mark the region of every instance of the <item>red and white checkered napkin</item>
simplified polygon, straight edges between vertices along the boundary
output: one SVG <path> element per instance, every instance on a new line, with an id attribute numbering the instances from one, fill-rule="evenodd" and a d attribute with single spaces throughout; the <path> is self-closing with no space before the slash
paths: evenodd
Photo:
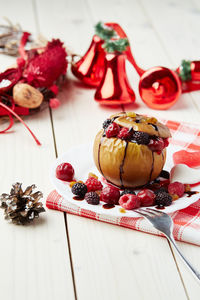
<path id="1" fill-rule="evenodd" d="M 96 213 L 89 210 L 83 209 L 77 206 L 72 204 L 62 197 L 54 190 L 49 195 L 46 201 L 46 206 L 51 209 L 54 209 L 81 216 L 129 228 L 138 230 L 149 233 L 159 235 L 163 235 L 152 227 L 150 223 L 146 219 L 140 218 L 132 218 L 123 216 L 119 217 L 105 215 Z M 171 214 L 174 224 L 174 236 L 176 240 L 182 241 L 198 245 L 200 245 L 200 199 L 197 202 L 186 208 L 175 212 Z M 162 120 L 170 129 L 172 134 L 172 139 L 170 143 L 177 147 L 177 151 L 183 149 L 200 150 L 200 134 L 199 125 L 197 125 L 186 123 L 180 123 L 172 121 Z"/>

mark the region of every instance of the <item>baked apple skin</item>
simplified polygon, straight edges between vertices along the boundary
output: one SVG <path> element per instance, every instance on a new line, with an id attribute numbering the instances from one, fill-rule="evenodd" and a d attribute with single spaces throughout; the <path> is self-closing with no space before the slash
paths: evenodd
<path id="1" fill-rule="evenodd" d="M 132 142 L 116 138 L 108 138 L 103 135 L 104 131 L 102 130 L 98 132 L 95 138 L 93 152 L 95 164 L 100 173 L 104 176 L 107 181 L 121 188 L 133 188 L 142 186 L 155 179 L 156 179 L 162 170 L 165 163 L 166 157 L 166 149 L 164 148 L 162 152 L 159 154 L 150 150 L 148 146 L 139 144 Z"/>

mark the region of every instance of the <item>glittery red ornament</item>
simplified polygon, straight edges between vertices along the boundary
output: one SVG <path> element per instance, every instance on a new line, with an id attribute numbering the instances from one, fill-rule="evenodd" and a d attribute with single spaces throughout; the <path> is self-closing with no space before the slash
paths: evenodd
<path id="1" fill-rule="evenodd" d="M 23 76 L 28 83 L 35 87 L 48 87 L 52 86 L 55 81 L 61 76 L 59 75 L 65 74 L 67 69 L 67 62 L 66 58 L 67 54 L 64 47 L 62 42 L 58 39 L 54 40 L 48 43 L 44 50 L 41 54 L 36 53 L 33 58 L 29 59 L 24 71 Z"/>
<path id="2" fill-rule="evenodd" d="M 101 104 L 108 105 L 114 105 L 127 104 L 131 103 L 135 101 L 135 95 L 129 83 L 126 73 L 125 67 L 125 63 L 126 55 L 122 53 L 117 52 L 115 53 L 110 53 L 106 54 L 104 62 L 105 67 L 103 77 L 99 86 L 95 94 L 95 100 Z"/>
<path id="3" fill-rule="evenodd" d="M 87 85 L 97 87 L 99 84 L 102 78 L 104 70 L 104 63 L 105 53 L 101 46 L 102 46 L 103 42 L 104 42 L 101 38 L 96 35 L 94 35 L 91 44 L 89 48 L 85 54 L 78 62 L 74 63 L 72 63 L 71 70 L 73 74 Z"/>

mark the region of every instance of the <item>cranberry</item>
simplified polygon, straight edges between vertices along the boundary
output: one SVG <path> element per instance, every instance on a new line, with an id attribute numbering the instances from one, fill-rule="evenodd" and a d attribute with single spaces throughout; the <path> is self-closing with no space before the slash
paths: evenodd
<path id="1" fill-rule="evenodd" d="M 118 189 L 114 187 L 109 185 L 110 186 L 106 186 L 102 191 L 100 195 L 100 200 L 109 204 L 118 204 L 118 201 L 120 197 L 120 194 L 119 189 Z"/>
<path id="2" fill-rule="evenodd" d="M 114 122 L 110 125 L 109 125 L 106 131 L 106 135 L 108 138 L 112 137 L 116 137 L 118 134 L 120 130 L 120 128 L 118 124 Z"/>
<path id="3" fill-rule="evenodd" d="M 163 139 L 158 137 L 159 138 L 153 139 L 151 139 L 148 145 L 149 148 L 153 151 L 157 152 L 159 154 L 161 153 L 165 146 L 164 147 L 164 143 Z"/>
<path id="4" fill-rule="evenodd" d="M 144 189 L 140 191 L 137 195 L 137 196 L 140 200 L 141 202 L 141 206 L 153 206 L 155 203 L 155 196 L 154 192 L 149 189 Z"/>
<path id="5" fill-rule="evenodd" d="M 69 163 L 63 163 L 59 165 L 58 165 L 56 169 L 56 177 L 61 180 L 67 181 L 71 181 L 73 179 L 74 175 L 74 170 L 71 164 Z"/>

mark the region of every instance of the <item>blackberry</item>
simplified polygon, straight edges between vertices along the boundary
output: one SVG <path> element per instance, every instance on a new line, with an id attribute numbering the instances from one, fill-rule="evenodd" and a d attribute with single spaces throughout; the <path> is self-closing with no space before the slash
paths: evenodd
<path id="1" fill-rule="evenodd" d="M 100 201 L 100 199 L 99 195 L 95 192 L 89 192 L 85 194 L 85 200 L 86 200 L 88 204 L 94 205 L 98 205 Z"/>
<path id="2" fill-rule="evenodd" d="M 71 190 L 73 194 L 75 194 L 77 196 L 84 197 L 87 192 L 87 186 L 85 184 L 77 182 L 78 183 L 76 183 L 72 186 L 72 190 Z"/>
<path id="3" fill-rule="evenodd" d="M 156 205 L 161 206 L 167 206 L 171 205 L 172 201 L 172 198 L 169 193 L 165 192 L 160 192 L 156 194 L 156 196 L 155 201 Z"/>
<path id="4" fill-rule="evenodd" d="M 161 192 L 161 193 L 166 192 L 164 193 L 168 193 L 168 189 L 164 187 L 162 187 L 154 191 L 154 192 L 156 195 Z"/>
<path id="5" fill-rule="evenodd" d="M 106 119 L 103 123 L 103 129 L 105 129 L 105 131 L 112 122 L 112 120 L 110 119 Z"/>
<path id="6" fill-rule="evenodd" d="M 120 197 L 126 194 L 131 194 L 136 195 L 136 193 L 132 190 L 126 189 L 120 193 Z"/>
<path id="7" fill-rule="evenodd" d="M 149 143 L 150 139 L 150 137 L 148 133 L 139 131 L 135 131 L 137 132 L 134 132 L 132 139 L 134 141 L 139 144 L 142 144 L 147 145 Z"/>
<path id="8" fill-rule="evenodd" d="M 163 169 L 159 175 L 159 177 L 166 178 L 164 179 L 169 179 L 170 177 L 170 175 L 168 171 L 164 170 Z"/>

